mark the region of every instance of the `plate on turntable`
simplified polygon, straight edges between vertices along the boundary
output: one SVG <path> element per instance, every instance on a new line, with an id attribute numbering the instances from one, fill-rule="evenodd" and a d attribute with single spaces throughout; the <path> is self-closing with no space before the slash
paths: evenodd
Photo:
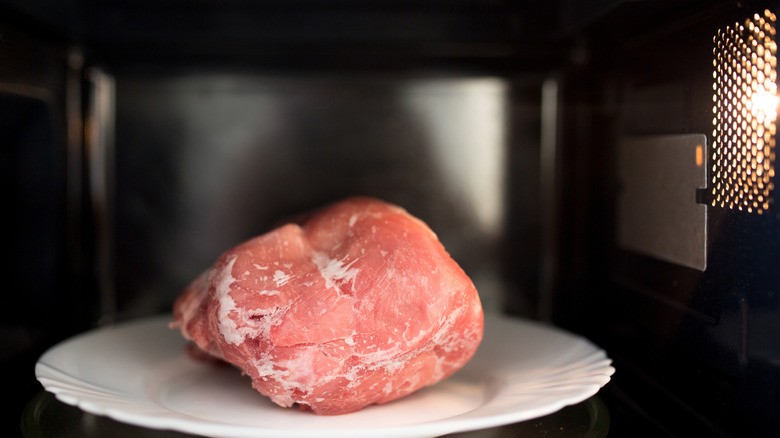
<path id="1" fill-rule="evenodd" d="M 278 407 L 253 389 L 248 378 L 235 368 L 196 360 L 185 354 L 186 343 L 177 330 L 168 329 L 169 316 L 156 316 L 98 329 L 73 337 L 53 347 L 43 354 L 36 365 L 36 377 L 44 387 L 61 401 L 93 414 L 103 415 L 122 422 L 155 429 L 166 429 L 212 437 L 236 438 L 385 437 L 431 437 L 504 425 L 540 417 L 589 398 L 608 382 L 615 370 L 605 352 L 584 338 L 537 322 L 486 314 L 484 339 L 473 359 L 463 368 L 450 378 L 391 403 L 368 407 L 358 412 L 339 416 L 317 416 L 307 412 Z"/>

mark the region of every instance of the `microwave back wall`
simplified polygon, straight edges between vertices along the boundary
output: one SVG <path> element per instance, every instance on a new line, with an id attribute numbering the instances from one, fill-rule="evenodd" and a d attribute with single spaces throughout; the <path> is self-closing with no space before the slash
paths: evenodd
<path id="1" fill-rule="evenodd" d="M 26 397 L 39 388 L 32 377 L 35 358 L 52 343 L 94 326 L 169 311 L 174 297 L 223 251 L 302 212 L 351 195 L 375 196 L 400 205 L 427 222 L 477 285 L 487 310 L 541 320 L 584 335 L 606 349 L 618 371 L 602 395 L 608 402 L 613 431 L 631 436 L 750 436 L 777 431 L 780 400 L 780 218 L 775 191 L 777 96 L 777 3 L 754 1 L 559 0 L 546 2 L 446 0 L 296 1 L 4 1 L 0 2 L 0 122 L 7 231 L 3 277 L 9 282 L 0 320 L 3 368 L 23 377 L 13 390 Z"/>

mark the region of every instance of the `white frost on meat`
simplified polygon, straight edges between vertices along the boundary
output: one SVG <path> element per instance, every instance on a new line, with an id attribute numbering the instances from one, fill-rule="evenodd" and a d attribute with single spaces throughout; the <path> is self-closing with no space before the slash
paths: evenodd
<path id="1" fill-rule="evenodd" d="M 219 270 L 215 273 L 216 277 L 213 281 L 215 289 L 215 298 L 218 302 L 219 306 L 219 311 L 218 316 L 220 332 L 229 344 L 238 345 L 245 341 L 246 337 L 254 332 L 254 328 L 247 326 L 239 326 L 231 315 L 240 313 L 230 293 L 232 284 L 236 281 L 232 274 L 232 269 L 238 257 L 234 254 L 228 261 L 225 267 Z"/>
<path id="2" fill-rule="evenodd" d="M 331 259 L 326 253 L 320 252 L 314 252 L 312 258 L 313 261 L 317 266 L 326 283 L 326 288 L 332 288 L 338 283 L 342 282 L 347 283 L 353 280 L 360 271 L 356 268 L 352 268 L 352 265 L 359 259 L 355 259 L 345 264 L 342 260 Z"/>
<path id="3" fill-rule="evenodd" d="M 273 279 L 277 286 L 278 287 L 280 287 L 284 285 L 290 280 L 293 278 L 291 275 L 287 274 L 280 270 L 276 270 Z"/>

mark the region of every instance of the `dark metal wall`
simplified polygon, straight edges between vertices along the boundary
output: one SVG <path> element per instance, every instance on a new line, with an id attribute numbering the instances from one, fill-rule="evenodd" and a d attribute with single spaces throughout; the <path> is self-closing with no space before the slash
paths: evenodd
<path id="1" fill-rule="evenodd" d="M 91 270 L 82 253 L 83 218 L 80 155 L 72 156 L 70 146 L 80 147 L 80 142 L 71 143 L 68 110 L 71 101 L 67 83 L 74 73 L 68 63 L 69 55 L 66 44 L 59 40 L 56 32 L 44 31 L 32 22 L 22 25 L 5 21 L 8 16 L 0 16 L 0 160 L 4 209 L 4 226 L 2 276 L 6 293 L 0 316 L 0 364 L 3 373 L 9 376 L 8 393 L 13 399 L 29 397 L 38 387 L 33 374 L 35 362 L 44 349 L 66 336 L 88 328 L 94 313 L 91 304 L 96 301 L 88 285 Z M 13 403 L 0 417 L 3 426 L 16 433 L 23 403 Z M 69 176 L 73 176 L 73 185 L 68 184 Z M 41 32 L 30 32 L 31 27 Z"/>
<path id="2" fill-rule="evenodd" d="M 762 214 L 712 205 L 708 195 L 716 183 L 710 160 L 714 157 L 713 115 L 713 39 L 719 29 L 737 25 L 768 7 L 775 12 L 776 4 L 717 3 L 710 9 L 692 8 L 673 16 L 645 7 L 619 9 L 589 31 L 587 64 L 570 68 L 568 97 L 580 105 L 563 125 L 581 128 L 570 134 L 569 152 L 564 154 L 564 166 L 571 169 L 563 202 L 573 214 L 563 227 L 563 262 L 568 274 L 559 291 L 556 322 L 588 334 L 607 349 L 615 360 L 617 372 L 604 395 L 623 402 L 612 405 L 635 408 L 612 411 L 615 431 L 633 430 L 637 421 L 653 428 L 652 436 L 737 436 L 771 434 L 779 424 L 773 409 L 780 401 L 778 388 L 780 345 L 776 339 L 780 314 L 780 278 L 777 267 L 780 262 L 780 215 L 775 204 Z M 618 200 L 624 187 L 619 184 L 618 145 L 627 138 L 651 138 L 682 134 L 701 134 L 706 140 L 707 184 L 697 196 L 697 189 L 680 184 L 691 204 L 707 205 L 706 269 L 688 267 L 621 246 L 617 236 L 621 218 Z M 677 240 L 696 240 L 696 235 L 679 234 Z M 625 24 L 638 22 L 636 14 L 644 16 L 639 27 Z M 625 417 L 637 420 L 626 425 Z M 580 167 L 587 161 L 589 170 Z"/>

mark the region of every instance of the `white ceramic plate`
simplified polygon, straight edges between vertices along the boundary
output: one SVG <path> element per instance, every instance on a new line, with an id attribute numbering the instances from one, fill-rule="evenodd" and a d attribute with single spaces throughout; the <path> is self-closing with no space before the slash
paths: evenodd
<path id="1" fill-rule="evenodd" d="M 35 372 L 42 385 L 60 400 L 94 414 L 105 415 L 116 420 L 149 428 L 166 429 L 214 437 L 308 438 L 313 437 L 430 437 L 497 426 L 537 418 L 589 398 L 608 382 L 614 370 L 604 351 L 582 338 L 554 328 L 524 320 L 486 315 L 484 339 L 475 357 L 460 371 L 445 381 L 388 404 L 369 407 L 353 414 L 325 417 L 277 406 L 251 388 L 249 380 L 233 367 L 210 364 L 190 358 L 185 352 L 185 342 L 178 331 L 167 328 L 170 316 L 159 316 L 95 330 L 72 338 L 48 350 L 38 361 Z"/>

